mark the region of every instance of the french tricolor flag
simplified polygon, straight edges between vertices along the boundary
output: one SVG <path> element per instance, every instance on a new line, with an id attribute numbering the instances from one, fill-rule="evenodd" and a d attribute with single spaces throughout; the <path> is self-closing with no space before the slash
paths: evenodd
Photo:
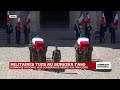
<path id="1" fill-rule="evenodd" d="M 29 25 L 30 25 L 31 21 L 30 17 L 30 13 L 28 13 L 26 24 Z"/>
<path id="2" fill-rule="evenodd" d="M 116 13 L 114 20 L 114 26 L 117 28 L 119 22 L 118 21 L 118 14 Z"/>
<path id="3" fill-rule="evenodd" d="M 106 24 L 106 19 L 103 11 L 101 19 L 101 24 L 105 24 L 104 25 Z"/>
<path id="4" fill-rule="evenodd" d="M 80 24 L 84 24 L 84 20 L 85 22 L 84 17 L 82 12 L 79 18 L 79 22 Z"/>
<path id="5" fill-rule="evenodd" d="M 9 15 L 10 15 L 8 10 L 7 12 L 7 24 L 10 24 L 10 20 Z"/>
<path id="6" fill-rule="evenodd" d="M 89 13 L 87 13 L 85 21 L 85 25 L 91 24 L 90 23 L 90 18 Z"/>
<path id="7" fill-rule="evenodd" d="M 20 30 L 22 29 L 22 25 L 20 17 L 18 19 L 17 25 L 17 29 Z"/>

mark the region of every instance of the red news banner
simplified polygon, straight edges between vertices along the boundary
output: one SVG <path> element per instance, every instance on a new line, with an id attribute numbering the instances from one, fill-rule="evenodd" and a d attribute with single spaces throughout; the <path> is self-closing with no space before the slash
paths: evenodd
<path id="1" fill-rule="evenodd" d="M 10 62 L 9 65 L 9 69 L 88 69 L 92 70 L 96 69 L 96 62 L 61 62 L 57 63 L 53 62 L 47 62 L 43 63 L 39 62 Z"/>

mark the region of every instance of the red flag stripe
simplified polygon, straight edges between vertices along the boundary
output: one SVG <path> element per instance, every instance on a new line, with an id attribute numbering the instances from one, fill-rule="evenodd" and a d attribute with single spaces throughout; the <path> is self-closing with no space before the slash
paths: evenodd
<path id="1" fill-rule="evenodd" d="M 79 19 L 79 23 L 81 24 L 85 24 L 83 23 L 85 22 L 83 14 L 81 14 Z"/>
<path id="2" fill-rule="evenodd" d="M 116 14 L 114 20 L 114 26 L 117 27 L 119 22 L 118 21 L 118 14 Z"/>
<path id="3" fill-rule="evenodd" d="M 101 22 L 101 24 L 106 24 L 106 20 L 104 14 L 105 13 L 102 13 Z"/>
<path id="4" fill-rule="evenodd" d="M 28 26 L 31 22 L 30 15 L 30 12 L 27 17 L 27 21 L 26 22 Z"/>
<path id="5" fill-rule="evenodd" d="M 20 18 L 18 18 L 17 27 L 18 30 L 21 30 L 22 28 L 22 24 Z"/>
<path id="6" fill-rule="evenodd" d="M 7 23 L 10 23 L 9 12 L 8 10 L 7 15 Z"/>
<path id="7" fill-rule="evenodd" d="M 90 23 L 90 18 L 88 13 L 87 13 L 85 21 L 85 25 L 91 24 Z"/>

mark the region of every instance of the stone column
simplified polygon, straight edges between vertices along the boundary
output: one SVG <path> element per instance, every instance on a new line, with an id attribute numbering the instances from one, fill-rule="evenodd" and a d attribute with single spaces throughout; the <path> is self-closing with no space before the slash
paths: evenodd
<path id="1" fill-rule="evenodd" d="M 31 13 L 31 31 L 35 32 L 40 30 L 40 11 L 33 11 L 29 12 Z"/>

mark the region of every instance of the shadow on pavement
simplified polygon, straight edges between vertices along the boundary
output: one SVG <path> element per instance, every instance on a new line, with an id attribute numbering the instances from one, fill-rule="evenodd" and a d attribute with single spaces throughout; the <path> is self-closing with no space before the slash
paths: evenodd
<path id="1" fill-rule="evenodd" d="M 111 72 L 112 69 L 95 69 L 97 70 L 93 70 L 91 71 L 100 72 Z"/>
<path id="2" fill-rule="evenodd" d="M 0 47 L 28 47 L 28 44 L 0 44 Z"/>
<path id="3" fill-rule="evenodd" d="M 93 62 L 102 62 L 102 60 L 100 59 L 92 59 Z"/>
<path id="4" fill-rule="evenodd" d="M 116 42 L 115 44 L 107 43 L 99 44 L 101 43 L 93 43 L 92 45 L 96 47 L 100 47 L 109 48 L 116 49 L 120 49 L 120 42 Z"/>
<path id="5" fill-rule="evenodd" d="M 42 70 L 42 71 L 46 71 L 50 72 L 59 73 L 65 72 L 65 69 L 58 69 L 60 70 L 56 69 L 48 69 L 46 70 Z M 41 70 L 38 69 L 37 71 L 41 71 Z"/>
<path id="6" fill-rule="evenodd" d="M 65 74 L 78 74 L 76 73 L 62 73 Z"/>

